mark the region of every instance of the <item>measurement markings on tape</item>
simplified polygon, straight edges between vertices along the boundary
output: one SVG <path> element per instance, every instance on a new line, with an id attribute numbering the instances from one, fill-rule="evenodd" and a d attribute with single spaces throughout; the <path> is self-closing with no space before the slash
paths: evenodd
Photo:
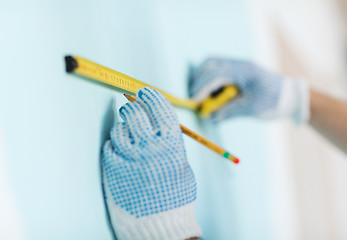
<path id="1" fill-rule="evenodd" d="M 135 94 L 138 89 L 145 87 L 150 87 L 162 93 L 170 102 L 176 106 L 184 107 L 193 110 L 197 110 L 199 104 L 189 99 L 181 99 L 173 96 L 159 89 L 149 85 L 127 75 L 88 60 L 78 56 L 65 56 L 66 69 L 67 73 L 73 73 L 116 87 Z"/>

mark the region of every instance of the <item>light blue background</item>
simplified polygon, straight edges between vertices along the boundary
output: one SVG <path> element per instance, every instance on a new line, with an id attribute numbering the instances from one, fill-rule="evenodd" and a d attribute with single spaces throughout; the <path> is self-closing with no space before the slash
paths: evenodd
<path id="1" fill-rule="evenodd" d="M 217 55 L 252 58 L 253 53 L 252 38 L 245 3 L 240 0 L 191 0 L 161 1 L 155 0 L 122 1 L 118 0 L 80 1 L 73 0 L 39 1 L 2 1 L 0 11 L 0 64 L 1 68 L 0 91 L 0 129 L 4 134 L 7 165 L 11 183 L 27 239 L 113 239 L 107 224 L 101 188 L 99 167 L 100 151 L 113 121 L 111 104 L 115 95 L 118 107 L 126 101 L 119 93 L 65 73 L 63 58 L 65 54 L 77 54 L 156 86 L 177 96 L 186 97 L 186 77 L 189 63 L 198 63 L 210 55 Z M 268 212 L 266 166 L 266 144 L 263 139 L 265 131 L 260 123 L 244 119 L 232 120 L 222 125 L 222 131 L 206 122 L 200 122 L 193 113 L 187 110 L 178 109 L 179 118 L 182 123 L 212 139 L 240 157 L 242 161 L 241 166 L 236 166 L 185 137 L 188 155 L 198 182 L 198 194 L 197 215 L 206 239 L 270 239 Z"/>

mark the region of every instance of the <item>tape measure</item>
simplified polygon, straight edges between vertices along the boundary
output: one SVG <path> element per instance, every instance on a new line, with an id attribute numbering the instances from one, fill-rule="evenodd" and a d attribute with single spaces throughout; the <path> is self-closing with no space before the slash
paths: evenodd
<path id="1" fill-rule="evenodd" d="M 201 103 L 198 108 L 199 113 L 202 118 L 206 118 L 210 116 L 213 112 L 217 110 L 223 106 L 238 95 L 238 88 L 232 85 L 225 85 L 227 86 L 223 86 L 210 94 L 210 96 Z"/>
<path id="2" fill-rule="evenodd" d="M 136 94 L 137 90 L 144 87 L 150 87 L 162 93 L 173 105 L 199 111 L 202 117 L 207 117 L 237 95 L 237 88 L 234 86 L 228 86 L 224 87 L 218 91 L 211 94 L 205 101 L 200 104 L 190 99 L 181 99 L 171 95 L 155 87 L 149 85 L 129 76 L 96 63 L 93 62 L 78 56 L 65 56 L 66 72 L 72 73 L 98 81 L 115 87 L 131 93 Z"/>

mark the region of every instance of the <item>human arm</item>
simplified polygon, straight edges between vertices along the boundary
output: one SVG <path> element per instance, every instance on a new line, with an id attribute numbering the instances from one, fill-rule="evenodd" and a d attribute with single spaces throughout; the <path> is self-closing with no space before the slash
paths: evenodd
<path id="1" fill-rule="evenodd" d="M 311 126 L 328 139 L 347 154 L 347 103 L 333 98 L 318 92 L 314 90 L 310 90 L 310 106 L 311 116 L 309 122 Z"/>
<path id="2" fill-rule="evenodd" d="M 102 165 L 103 175 L 103 184 L 106 202 L 114 231 L 119 240 L 138 239 L 169 239 L 187 239 L 201 235 L 201 231 L 195 217 L 196 183 L 193 173 L 187 161 L 181 130 L 173 107 L 168 102 L 161 94 L 152 89 L 146 88 L 138 90 L 136 102 L 130 102 L 121 107 L 120 114 L 124 121 L 116 123 L 111 132 L 111 139 L 104 144 Z"/>

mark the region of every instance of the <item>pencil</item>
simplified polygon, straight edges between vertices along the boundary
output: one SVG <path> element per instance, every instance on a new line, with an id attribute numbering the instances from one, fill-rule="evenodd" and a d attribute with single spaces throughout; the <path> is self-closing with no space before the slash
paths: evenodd
<path id="1" fill-rule="evenodd" d="M 206 138 L 198 134 L 186 127 L 181 124 L 180 125 L 181 129 L 183 133 L 192 138 L 203 145 L 220 155 L 230 160 L 236 164 L 240 163 L 239 162 L 239 159 L 231 154 L 227 151 L 221 147 L 215 144 Z M 136 97 L 133 96 L 128 94 L 124 94 L 125 97 L 130 101 L 136 101 Z"/>

